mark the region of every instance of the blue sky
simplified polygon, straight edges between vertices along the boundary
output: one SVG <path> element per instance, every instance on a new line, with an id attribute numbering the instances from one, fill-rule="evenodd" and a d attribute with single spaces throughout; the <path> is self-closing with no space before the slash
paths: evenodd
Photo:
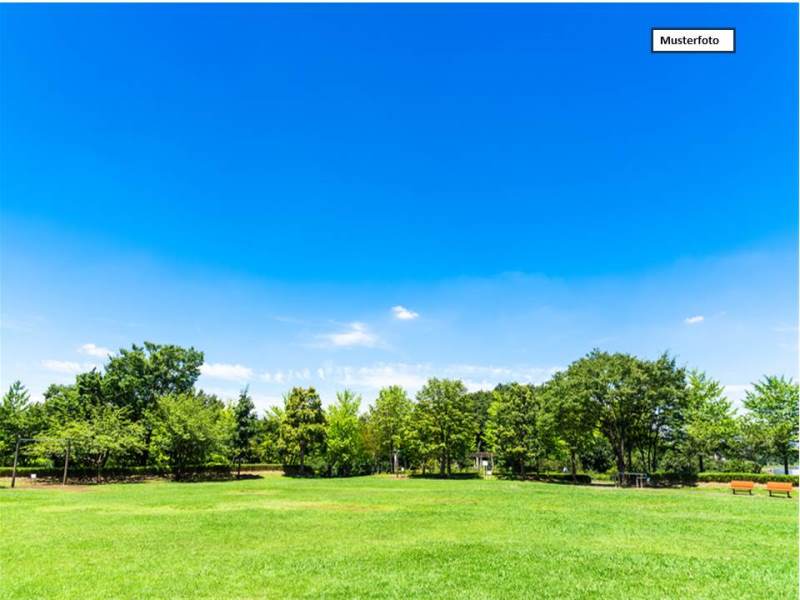
<path id="1" fill-rule="evenodd" d="M 595 347 L 652 357 L 665 349 L 722 381 L 737 400 L 747 384 L 767 372 L 797 376 L 798 194 L 797 5 L 284 5 L 0 6 L 0 352 L 0 384 L 21 378 L 38 398 L 49 383 L 70 381 L 75 371 L 103 363 L 104 352 L 145 340 L 192 345 L 206 352 L 202 387 L 229 397 L 247 382 L 261 408 L 275 403 L 291 385 L 315 385 L 329 401 L 336 390 L 349 386 L 371 401 L 380 386 L 397 382 L 414 390 L 430 375 L 461 377 L 474 389 L 509 380 L 539 381 Z M 737 27 L 737 53 L 654 55 L 648 50 L 650 27 Z"/>

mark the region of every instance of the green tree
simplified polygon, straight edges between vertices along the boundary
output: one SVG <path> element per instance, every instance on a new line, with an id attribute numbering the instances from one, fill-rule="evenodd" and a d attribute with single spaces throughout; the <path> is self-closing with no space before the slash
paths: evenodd
<path id="1" fill-rule="evenodd" d="M 237 462 L 237 479 L 241 477 L 241 465 L 244 459 L 251 455 L 253 442 L 257 433 L 258 419 L 255 411 L 255 407 L 252 399 L 249 395 L 247 386 L 241 391 L 237 400 L 232 407 L 233 416 L 235 424 L 234 436 L 232 445 L 235 458 Z"/>
<path id="2" fill-rule="evenodd" d="M 30 395 L 28 391 L 20 381 L 14 381 L 4 395 L 0 404 L 0 458 L 5 465 L 13 456 L 17 439 L 32 436 L 30 414 L 31 410 Z"/>
<path id="3" fill-rule="evenodd" d="M 688 402 L 685 369 L 678 367 L 674 358 L 665 353 L 654 361 L 644 361 L 637 359 L 640 367 L 644 374 L 644 393 L 642 411 L 634 429 L 633 439 L 628 450 L 637 447 L 643 470 L 650 472 L 658 470 L 660 460 L 665 453 L 681 446 L 685 436 L 684 424 Z"/>
<path id="4" fill-rule="evenodd" d="M 107 404 L 87 404 L 83 418 L 65 420 L 53 420 L 44 440 L 37 444 L 37 453 L 41 455 L 63 458 L 65 454 L 66 442 L 70 447 L 70 464 L 92 468 L 96 473 L 97 482 L 100 482 L 102 469 L 111 461 L 117 461 L 142 448 L 144 440 L 144 429 L 142 424 L 133 422 L 128 418 L 127 409 L 117 407 Z"/>
<path id="5" fill-rule="evenodd" d="M 293 464 L 295 460 L 299 464 L 301 472 L 305 470 L 306 459 L 314 453 L 324 451 L 325 437 L 325 417 L 319 396 L 313 387 L 308 388 L 294 387 L 285 398 L 285 405 L 281 427 L 281 446 L 284 464 Z"/>
<path id="6" fill-rule="evenodd" d="M 710 378 L 703 372 L 695 370 L 688 375 L 688 406 L 686 414 L 686 423 L 687 445 L 690 452 L 697 457 L 700 472 L 705 471 L 705 457 L 718 455 L 723 451 L 730 448 L 734 441 L 737 431 L 736 418 L 731 404 L 724 395 L 724 388 L 719 382 Z"/>
<path id="7" fill-rule="evenodd" d="M 402 454 L 407 455 L 409 450 L 408 446 L 410 423 L 413 408 L 413 404 L 402 387 L 398 386 L 390 386 L 380 390 L 374 406 L 370 412 L 370 419 L 375 435 L 379 453 L 379 460 L 391 464 L 393 473 L 396 469 L 395 456 Z"/>
<path id="8" fill-rule="evenodd" d="M 489 418 L 489 408 L 494 398 L 493 391 L 481 390 L 467 394 L 466 398 L 472 412 L 476 431 L 473 447 L 476 452 L 481 452 L 485 450 L 487 446 L 487 430 Z"/>
<path id="9" fill-rule="evenodd" d="M 570 469 L 574 481 L 576 479 L 578 455 L 586 454 L 595 447 L 594 436 L 597 426 L 599 412 L 598 406 L 585 395 L 580 393 L 580 388 L 567 372 L 558 372 L 542 388 L 541 392 L 544 396 L 546 405 L 553 414 L 556 430 L 559 438 L 568 449 L 570 460 Z"/>
<path id="10" fill-rule="evenodd" d="M 567 375 L 572 381 L 575 393 L 579 395 L 579 402 L 593 405 L 592 410 L 597 412 L 599 429 L 608 440 L 614 451 L 618 472 L 623 473 L 627 471 L 638 434 L 640 424 L 649 407 L 646 397 L 648 390 L 648 374 L 642 362 L 631 355 L 618 353 L 614 354 L 594 350 L 589 355 L 574 362 L 567 368 Z"/>
<path id="11" fill-rule="evenodd" d="M 326 458 L 328 466 L 331 472 L 339 476 L 347 476 L 352 474 L 362 467 L 365 461 L 365 452 L 361 427 L 361 423 L 358 412 L 360 407 L 361 397 L 347 390 L 337 393 L 337 401 L 327 409 L 326 440 Z"/>
<path id="12" fill-rule="evenodd" d="M 770 451 L 773 455 L 782 461 L 786 475 L 789 471 L 789 459 L 797 459 L 798 447 L 798 435 L 799 403 L 798 385 L 790 379 L 774 376 L 767 376 L 753 385 L 754 389 L 747 392 L 744 403 L 752 422 L 762 430 Z"/>
<path id="13" fill-rule="evenodd" d="M 168 394 L 158 399 L 155 406 L 148 414 L 148 419 L 152 433 L 153 448 L 159 460 L 169 465 L 176 480 L 184 477 L 192 466 L 200 466 L 216 460 L 226 460 L 230 451 L 230 443 L 235 427 L 233 416 L 216 397 L 192 391 L 182 393 Z"/>
<path id="14" fill-rule="evenodd" d="M 533 464 L 536 472 L 540 471 L 541 462 L 555 446 L 555 416 L 548 405 L 546 394 L 532 385 L 512 383 L 497 386 L 494 392 L 494 399 L 490 407 L 487 431 L 488 438 L 495 453 L 497 462 L 517 476 L 525 477 L 527 465 Z"/>
<path id="15" fill-rule="evenodd" d="M 283 418 L 283 409 L 280 407 L 270 407 L 262 418 L 258 421 L 257 448 L 259 458 L 262 462 L 271 463 L 279 463 L 281 460 L 281 425 Z"/>
<path id="16" fill-rule="evenodd" d="M 140 464 L 147 464 L 148 460 L 151 434 L 149 422 L 143 420 L 148 411 L 153 408 L 160 397 L 167 395 L 177 395 L 190 393 L 200 374 L 200 368 L 203 363 L 203 353 L 192 348 L 184 348 L 174 345 L 161 345 L 146 341 L 143 346 L 132 345 L 131 350 L 121 349 L 118 354 L 110 357 L 105 367 L 105 374 L 103 378 L 103 393 L 108 400 L 120 407 L 128 409 L 132 420 L 138 422 L 143 421 L 146 427 L 145 436 L 145 447 L 140 457 Z"/>
<path id="17" fill-rule="evenodd" d="M 466 389 L 461 381 L 431 378 L 417 394 L 417 430 L 420 441 L 426 452 L 434 455 L 438 459 L 440 475 L 451 476 L 452 461 L 463 461 L 475 437 L 476 427 L 470 407 L 465 399 Z"/>

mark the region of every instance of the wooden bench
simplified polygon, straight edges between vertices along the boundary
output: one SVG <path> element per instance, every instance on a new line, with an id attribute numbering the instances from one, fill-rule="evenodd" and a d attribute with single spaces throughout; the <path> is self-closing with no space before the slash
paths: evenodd
<path id="1" fill-rule="evenodd" d="M 788 498 L 791 498 L 792 486 L 791 482 L 777 482 L 771 481 L 767 483 L 767 489 L 771 497 L 773 493 L 777 493 L 786 494 Z"/>
<path id="2" fill-rule="evenodd" d="M 734 495 L 739 491 L 747 491 L 751 496 L 754 485 L 753 481 L 744 481 L 732 480 L 730 482 L 730 486 Z"/>

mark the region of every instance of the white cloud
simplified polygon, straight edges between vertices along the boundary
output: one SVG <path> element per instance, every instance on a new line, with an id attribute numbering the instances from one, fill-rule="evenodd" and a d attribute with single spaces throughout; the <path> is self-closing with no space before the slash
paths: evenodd
<path id="1" fill-rule="evenodd" d="M 379 342 L 379 338 L 374 334 L 370 332 L 365 324 L 357 322 L 352 322 L 347 331 L 322 335 L 318 337 L 328 344 L 337 347 L 351 347 L 356 346 L 375 347 Z"/>
<path id="2" fill-rule="evenodd" d="M 96 364 L 90 363 L 80 363 L 72 361 L 68 361 L 52 360 L 50 359 L 41 361 L 42 366 L 48 370 L 58 373 L 65 374 L 77 374 L 85 371 L 89 371 L 94 368 L 98 368 Z"/>
<path id="3" fill-rule="evenodd" d="M 213 363 L 205 363 L 200 368 L 201 374 L 210 378 L 233 381 L 247 381 L 253 377 L 253 372 L 250 368 L 237 364 Z"/>
<path id="4" fill-rule="evenodd" d="M 98 346 L 93 343 L 86 343 L 81 346 L 78 350 L 80 353 L 100 358 L 105 358 L 112 354 L 111 350 L 102 346 Z"/>
<path id="5" fill-rule="evenodd" d="M 724 387 L 726 396 L 735 408 L 740 409 L 743 407 L 743 401 L 746 395 L 746 393 L 752 389 L 752 384 L 725 384 Z"/>
<path id="6" fill-rule="evenodd" d="M 396 319 L 401 320 L 411 320 L 415 319 L 419 317 L 418 313 L 408 309 L 401 305 L 397 305 L 391 309 Z"/>
<path id="7" fill-rule="evenodd" d="M 524 383 L 540 383 L 546 380 L 559 369 L 554 367 L 550 368 L 521 366 L 517 367 L 505 367 L 474 365 L 451 365 L 439 367 L 425 363 L 412 364 L 404 363 L 378 363 L 373 365 L 360 367 L 348 366 L 327 366 L 317 371 L 320 378 L 341 386 L 374 390 L 393 385 L 399 385 L 411 392 L 418 390 L 432 377 L 461 379 L 469 391 L 492 389 L 499 383 L 513 381 Z"/>
<path id="8" fill-rule="evenodd" d="M 698 324 L 704 321 L 704 316 L 700 315 L 695 315 L 697 316 L 692 316 L 685 319 L 684 321 L 686 324 L 693 325 Z"/>

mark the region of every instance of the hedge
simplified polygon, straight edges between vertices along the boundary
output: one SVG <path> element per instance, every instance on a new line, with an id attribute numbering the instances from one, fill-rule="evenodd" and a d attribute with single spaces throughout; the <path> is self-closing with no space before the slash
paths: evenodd
<path id="1" fill-rule="evenodd" d="M 727 483 L 733 480 L 741 480 L 764 484 L 770 481 L 783 482 L 791 482 L 794 486 L 798 486 L 798 476 L 788 475 L 778 475 L 763 473 L 712 472 L 692 473 L 668 472 L 656 472 L 649 474 L 649 485 L 656 486 L 689 485 L 695 485 L 699 482 L 710 482 Z"/>
<path id="2" fill-rule="evenodd" d="M 100 472 L 100 477 L 107 479 L 150 476 L 168 476 L 172 474 L 172 468 L 161 466 L 120 466 L 103 468 Z M 238 465 L 218 464 L 189 466 L 183 470 L 184 474 L 205 474 L 228 475 L 236 471 Z M 17 477 L 29 477 L 32 473 L 42 478 L 55 477 L 63 477 L 63 468 L 27 466 L 17 466 Z M 68 477 L 82 479 L 92 479 L 97 477 L 97 469 L 82 467 L 69 467 L 68 472 Z M 280 471 L 284 468 L 280 464 L 266 463 L 254 463 L 248 464 L 242 463 L 241 471 Z M 0 468 L 0 477 L 11 477 L 13 468 L 9 466 Z"/>
<path id="3" fill-rule="evenodd" d="M 777 482 L 791 482 L 794 486 L 798 486 L 798 481 L 800 478 L 796 475 L 780 475 L 764 473 L 746 473 L 724 472 L 701 472 L 696 477 L 699 482 L 719 482 L 726 483 L 735 480 L 752 481 L 756 483 L 766 483 L 770 481 Z"/>
<path id="4" fill-rule="evenodd" d="M 526 479 L 549 482 L 556 483 L 567 483 L 571 484 L 588 485 L 593 481 L 590 475 L 583 473 L 576 473 L 574 480 L 571 473 L 555 472 L 545 472 L 547 473 L 531 474 L 527 475 Z"/>

